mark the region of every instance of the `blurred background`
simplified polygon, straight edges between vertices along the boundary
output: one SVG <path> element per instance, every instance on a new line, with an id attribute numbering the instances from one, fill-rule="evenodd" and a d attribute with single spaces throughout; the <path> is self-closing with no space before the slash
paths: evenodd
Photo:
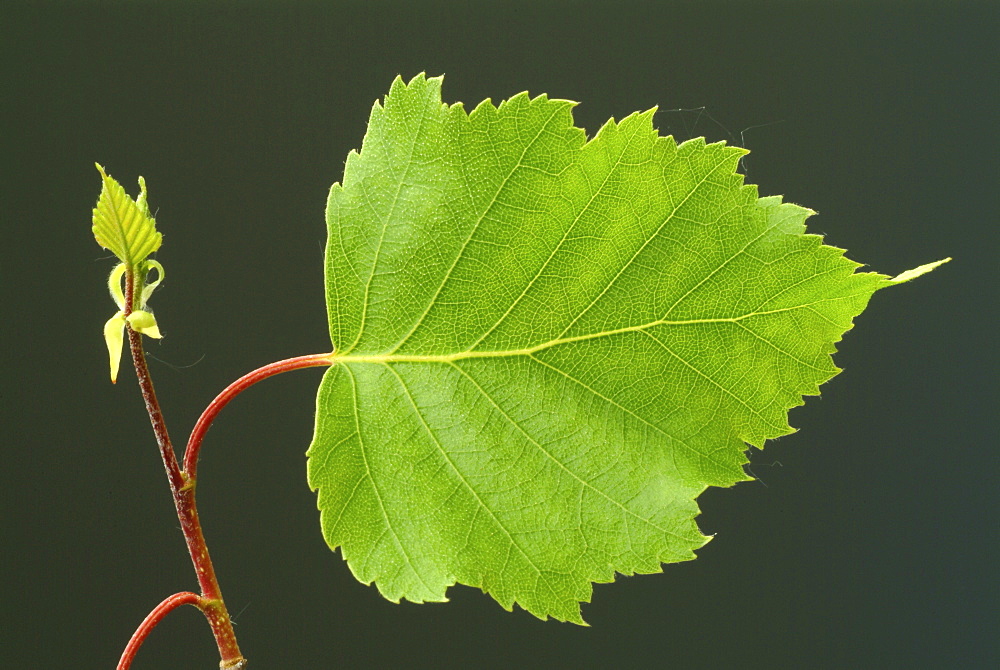
<path id="1" fill-rule="evenodd" d="M 999 664 L 996 364 L 998 9 L 992 2 L 175 2 L 7 2 L 0 5 L 0 178 L 3 466 L 1 470 L 3 592 L 0 663 L 9 668 L 110 668 L 147 611 L 171 592 L 197 588 L 131 369 L 111 386 L 100 328 L 115 310 L 104 281 L 114 262 L 90 235 L 90 216 L 100 188 L 97 160 L 134 195 L 143 174 L 165 243 L 158 255 L 168 274 L 152 301 L 165 338 L 148 344 L 154 381 L 175 441 L 181 443 L 205 404 L 240 374 L 277 359 L 328 350 L 322 276 L 325 198 L 350 149 L 360 147 L 369 111 L 396 75 L 443 74 L 446 102 L 500 101 L 524 90 L 580 101 L 574 116 L 591 136 L 606 119 L 659 105 L 655 125 L 682 140 L 700 135 L 745 146 L 747 181 L 818 211 L 810 228 L 877 271 L 892 274 L 949 255 L 956 260 L 922 280 L 876 295 L 835 357 L 844 372 L 790 416 L 798 432 L 750 455 L 757 482 L 705 492 L 699 524 L 715 537 L 695 561 L 595 588 L 586 629 L 507 612 L 474 588 L 453 587 L 449 605 L 393 605 L 355 579 L 322 539 L 304 467 L 320 370 L 293 372 L 255 387 L 223 412 L 204 443 L 198 505 L 222 585 L 250 668 L 640 668 L 981 668 Z M 195 608 L 183 608 L 156 629 L 136 659 L 135 670 L 217 667 L 210 631 Z"/>

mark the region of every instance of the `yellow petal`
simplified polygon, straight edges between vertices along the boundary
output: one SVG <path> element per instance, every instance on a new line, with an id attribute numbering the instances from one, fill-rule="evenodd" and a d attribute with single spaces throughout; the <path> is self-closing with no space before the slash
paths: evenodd
<path id="1" fill-rule="evenodd" d="M 106 323 L 104 327 L 104 336 L 109 353 L 110 365 L 110 375 L 112 383 L 116 383 L 120 365 L 120 361 L 123 345 L 123 334 L 125 323 L 125 318 L 123 313 L 119 311 L 110 319 Z"/>
<path id="2" fill-rule="evenodd" d="M 158 339 L 162 337 L 159 331 L 155 318 L 152 313 L 141 310 L 135 310 L 126 318 L 132 329 L 148 336 Z"/>

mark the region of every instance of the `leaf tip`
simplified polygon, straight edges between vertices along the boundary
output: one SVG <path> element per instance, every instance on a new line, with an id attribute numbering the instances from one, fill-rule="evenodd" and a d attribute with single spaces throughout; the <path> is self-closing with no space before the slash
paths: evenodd
<path id="1" fill-rule="evenodd" d="M 907 282 L 917 278 L 934 270 L 940 266 L 951 261 L 951 257 L 934 262 L 922 265 L 912 269 L 905 271 L 894 277 L 887 280 L 887 285 L 895 285 Z"/>

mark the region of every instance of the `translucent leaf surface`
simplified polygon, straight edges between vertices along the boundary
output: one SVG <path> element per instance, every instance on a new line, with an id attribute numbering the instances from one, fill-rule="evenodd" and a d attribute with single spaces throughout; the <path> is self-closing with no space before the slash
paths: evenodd
<path id="1" fill-rule="evenodd" d="M 93 232 L 98 243 L 116 255 L 122 262 L 131 267 L 136 265 L 158 249 L 162 241 L 162 234 L 156 231 L 154 219 L 151 214 L 146 201 L 146 189 L 144 180 L 139 177 L 140 193 L 137 200 L 132 200 L 118 182 L 106 174 L 102 166 L 96 165 L 102 177 L 102 190 L 93 212 Z"/>
<path id="2" fill-rule="evenodd" d="M 581 622 L 579 603 L 590 599 L 593 584 L 624 574 L 659 572 L 664 562 L 688 560 L 708 539 L 698 531 L 696 497 L 706 488 L 745 480 L 746 447 L 791 432 L 786 413 L 837 372 L 829 354 L 875 290 L 890 283 L 884 275 L 856 272 L 858 265 L 804 230 L 810 210 L 759 195 L 735 172 L 742 149 L 657 136 L 650 111 L 607 123 L 591 141 L 572 123 L 572 102 L 520 94 L 496 107 L 487 100 L 472 112 L 440 102 L 441 79 L 420 77 L 406 84 L 397 78 L 383 104 L 375 104 L 361 152 L 349 154 L 342 185 L 334 185 L 329 198 L 326 291 L 335 362 L 320 384 L 315 438 L 309 450 L 309 483 L 318 492 L 323 532 L 331 547 L 340 549 L 355 575 L 393 600 L 440 601 L 454 582 L 480 587 L 508 609 L 516 603 L 538 616 Z"/>

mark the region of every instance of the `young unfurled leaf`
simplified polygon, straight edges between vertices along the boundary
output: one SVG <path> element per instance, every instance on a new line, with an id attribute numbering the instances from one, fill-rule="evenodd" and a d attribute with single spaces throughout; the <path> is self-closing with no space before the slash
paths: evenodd
<path id="1" fill-rule="evenodd" d="M 607 123 L 591 141 L 572 123 L 572 102 L 520 94 L 496 107 L 488 100 L 471 112 L 440 102 L 441 79 L 419 77 L 406 84 L 397 78 L 383 104 L 374 105 L 362 151 L 349 154 L 342 183 L 329 196 L 326 292 L 334 360 L 320 387 L 314 440 L 309 450 L 309 484 L 319 492 L 322 530 L 331 548 L 339 547 L 355 575 L 393 600 L 441 601 L 454 582 L 480 587 L 508 609 L 516 603 L 536 615 L 581 623 L 579 604 L 590 600 L 593 582 L 611 582 L 616 574 L 659 572 L 662 563 L 687 560 L 707 541 L 696 525 L 696 497 L 708 486 L 729 486 L 744 479 L 747 443 L 761 448 L 767 439 L 791 433 L 786 413 L 838 372 L 831 359 L 836 344 L 875 291 L 894 282 L 882 274 L 855 272 L 860 266 L 804 230 L 809 209 L 762 197 L 735 172 L 743 149 L 657 136 L 650 111 Z"/>
<path id="2" fill-rule="evenodd" d="M 140 193 L 137 201 L 132 200 L 117 181 L 107 175 L 101 165 L 95 164 L 102 177 L 102 189 L 96 206 L 93 211 L 93 232 L 98 243 L 113 253 L 128 267 L 133 267 L 144 260 L 159 248 L 163 235 L 155 230 L 155 222 L 148 207 L 144 180 L 139 177 Z"/>
<path id="3" fill-rule="evenodd" d="M 104 327 L 104 336 L 109 353 L 110 365 L 110 376 L 112 383 L 116 383 L 124 341 L 124 330 L 126 323 L 135 331 L 156 339 L 162 339 L 155 317 L 149 312 L 137 309 L 126 317 L 122 311 L 115 313 L 106 323 Z"/>
<path id="4" fill-rule="evenodd" d="M 110 376 L 112 383 L 116 383 L 118 374 L 120 369 L 120 363 L 124 340 L 124 329 L 126 320 L 123 312 L 119 311 L 114 314 L 106 323 L 103 330 L 104 336 L 109 354 Z"/>
<path id="5" fill-rule="evenodd" d="M 155 318 L 152 313 L 141 310 L 135 310 L 125 319 L 128 323 L 135 331 L 157 339 L 162 338 L 157 325 Z"/>
<path id="6" fill-rule="evenodd" d="M 143 284 L 136 294 L 138 307 L 125 316 L 126 302 L 121 282 L 127 271 L 126 264 L 120 263 L 110 274 L 108 282 L 109 291 L 119 310 L 106 323 L 103 330 L 110 361 L 110 376 L 112 383 L 116 383 L 124 340 L 124 330 L 126 322 L 135 331 L 157 339 L 162 338 L 155 317 L 151 312 L 145 311 L 146 303 L 154 290 L 164 278 L 164 268 L 158 261 L 146 260 L 139 263 L 133 270 L 133 275 L 136 281 Z M 153 282 L 145 284 L 150 269 L 157 269 L 157 279 Z"/>

